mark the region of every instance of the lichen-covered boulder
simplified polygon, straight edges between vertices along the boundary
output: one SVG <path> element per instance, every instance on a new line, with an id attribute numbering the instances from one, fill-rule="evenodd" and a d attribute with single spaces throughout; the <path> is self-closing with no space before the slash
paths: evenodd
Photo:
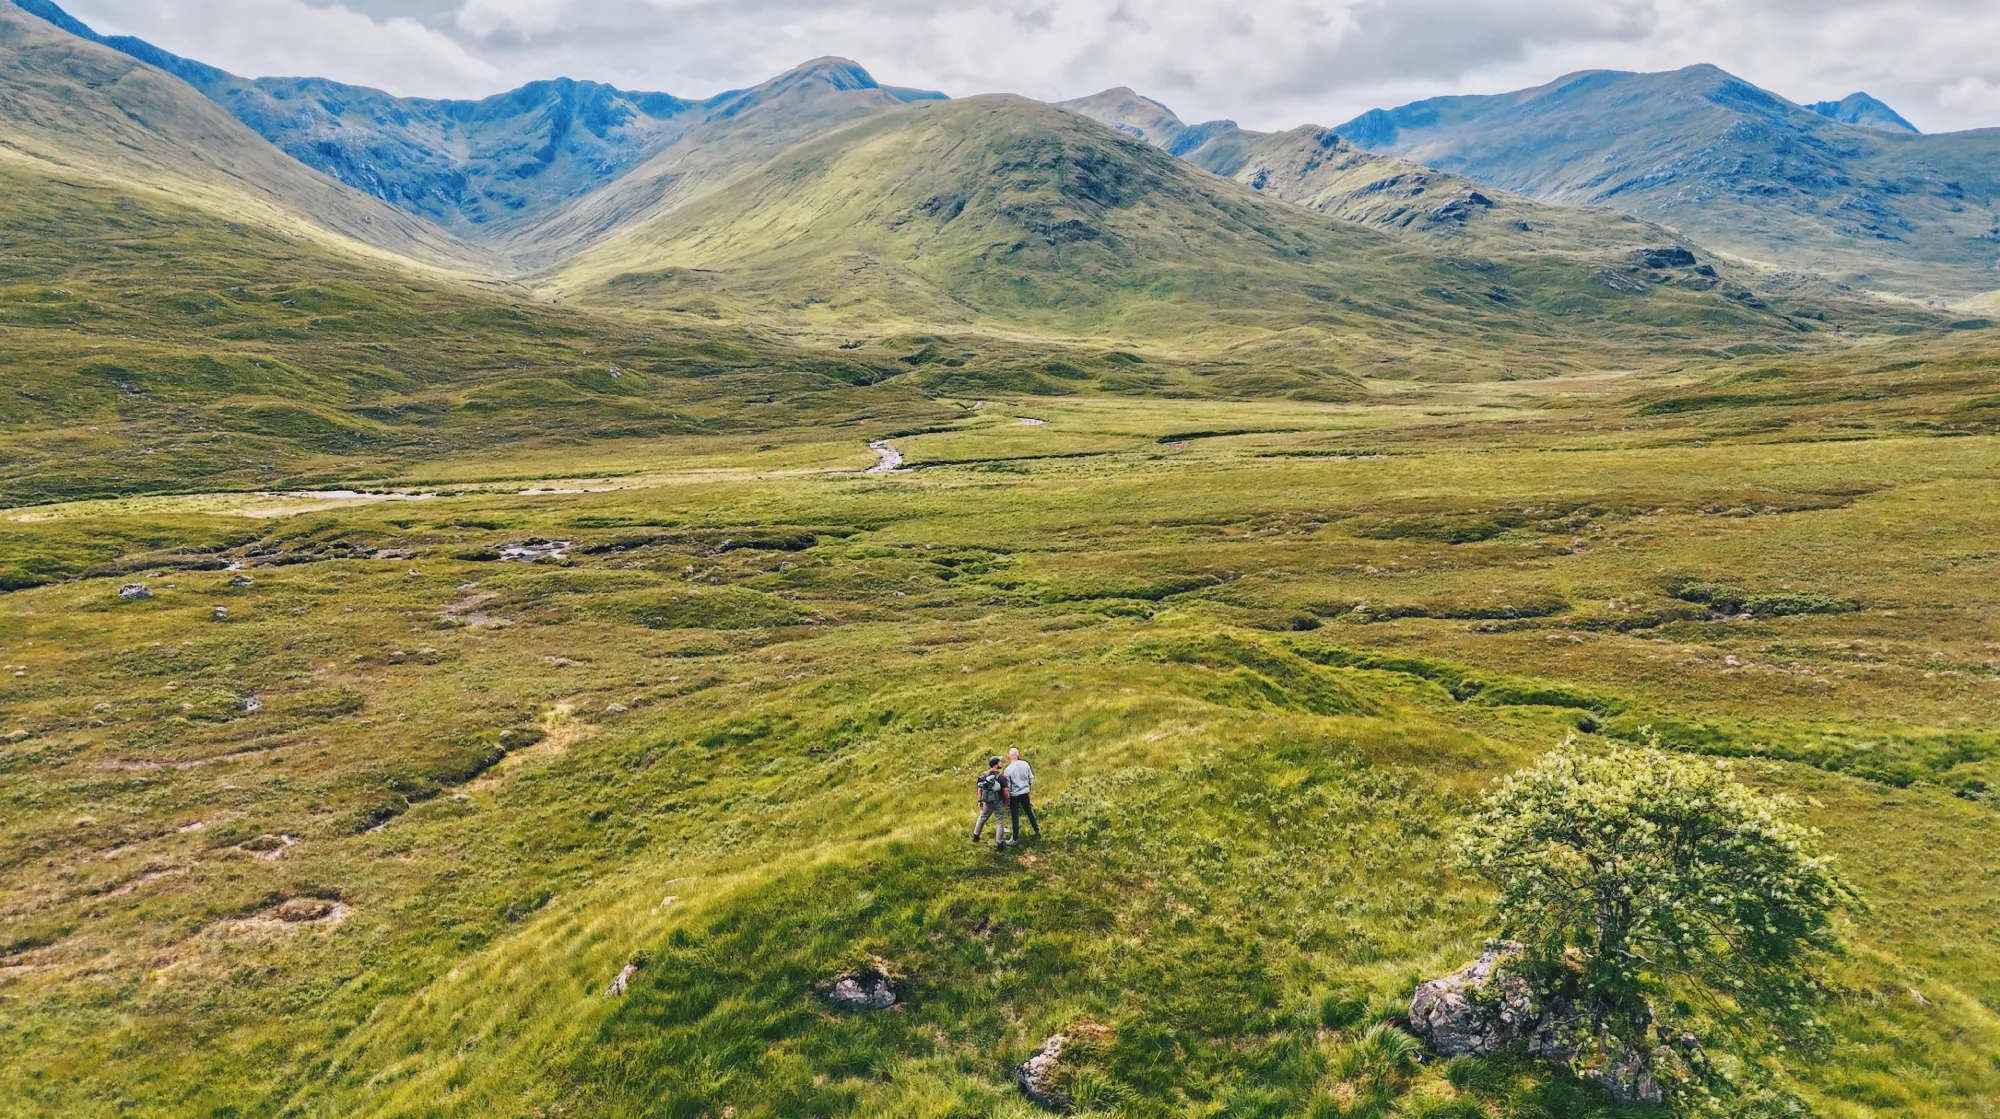
<path id="1" fill-rule="evenodd" d="M 1058 1034 L 1047 1038 L 1036 1052 L 1016 1069 L 1016 1078 L 1026 1098 L 1038 1107 L 1057 1112 L 1067 1112 L 1072 1104 L 1068 1094 L 1060 1088 L 1058 1079 L 1061 1068 L 1061 1057 L 1067 1039 L 1064 1035 Z"/>
<path id="2" fill-rule="evenodd" d="M 1542 1010 L 1528 982 L 1506 971 L 1504 965 L 1524 951 L 1520 943 L 1493 940 L 1479 958 L 1453 974 L 1420 984 L 1412 1000 L 1408 1015 L 1413 1031 L 1441 1056 L 1489 1055 L 1520 1039 L 1529 1037 L 1541 1023 Z"/>
<path id="3" fill-rule="evenodd" d="M 859 1011 L 886 1009 L 896 1003 L 897 997 L 888 977 L 880 972 L 871 970 L 843 975 L 836 979 L 826 997 L 837 1009 Z"/>
<path id="4" fill-rule="evenodd" d="M 1507 964 L 1522 955 L 1524 946 L 1512 941 L 1490 941 L 1479 958 L 1453 974 L 1420 984 L 1408 1010 L 1412 1030 L 1439 1056 L 1488 1055 L 1521 1041 L 1527 1051 L 1583 1080 L 1598 1083 L 1622 1103 L 1660 1104 L 1664 1097 L 1658 1070 L 1681 1070 L 1691 1059 L 1643 1040 L 1652 1027 L 1649 1014 L 1637 1042 L 1622 1038 L 1604 1025 L 1607 1016 L 1571 999 L 1539 997 L 1526 979 L 1509 971 Z M 1689 1037 L 1682 1045 L 1698 1055 L 1699 1046 Z"/>
<path id="5" fill-rule="evenodd" d="M 1636 1041 L 1618 1035 L 1604 1026 L 1602 1017 L 1573 1002 L 1560 1002 L 1548 1008 L 1529 1038 L 1529 1050 L 1552 1064 L 1565 1069 L 1578 1078 L 1599 1084 L 1621 1103 L 1662 1104 L 1664 1097 L 1657 1070 L 1682 1070 L 1682 1057 L 1669 1047 L 1652 1045 L 1645 1036 L 1651 1029 L 1651 1015 Z M 1687 1041 L 1697 1053 L 1700 1047 L 1690 1037 Z"/>

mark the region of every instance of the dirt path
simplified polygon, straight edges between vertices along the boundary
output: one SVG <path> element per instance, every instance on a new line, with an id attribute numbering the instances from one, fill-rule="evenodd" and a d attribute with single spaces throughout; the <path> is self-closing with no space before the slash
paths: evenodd
<path id="1" fill-rule="evenodd" d="M 459 790 L 467 794 L 477 794 L 491 789 L 504 778 L 526 765 L 539 765 L 564 755 L 574 746 L 594 736 L 598 729 L 595 724 L 574 720 L 574 703 L 566 700 L 557 703 L 539 720 L 545 736 L 532 745 L 508 753 L 498 763 Z"/>

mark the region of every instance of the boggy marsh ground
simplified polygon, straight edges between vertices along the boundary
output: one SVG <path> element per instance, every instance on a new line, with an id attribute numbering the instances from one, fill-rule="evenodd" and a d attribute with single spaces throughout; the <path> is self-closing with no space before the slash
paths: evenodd
<path id="1" fill-rule="evenodd" d="M 915 470 L 864 476 L 868 451 L 801 430 L 721 441 L 663 436 L 563 454 L 468 452 L 407 468 L 421 501 L 197 495 L 33 507 L 0 518 L 0 567 L 22 573 L 1 603 L 0 1112 L 12 1115 L 1009 1115 L 1026 1113 L 1008 1074 L 1050 1032 L 1081 1036 L 1080 1107 L 1119 1115 L 1611 1115 L 1608 1099 L 1510 1059 L 1414 1064 L 1370 1028 L 1399 1009 L 1417 978 L 1457 967 L 1491 930 L 1487 896 L 1447 868 L 1453 823 L 1486 785 L 1571 733 L 1736 756 L 1754 784 L 1794 794 L 1866 895 L 1830 981 L 1837 1042 L 1824 1054 L 1746 1054 L 1823 1115 L 1986 1116 L 2000 1085 L 2000 921 L 1996 463 L 1974 351 L 1940 350 L 1788 367 L 1719 388 L 1682 379 L 1409 389 L 1346 405 L 1067 397 L 940 402 L 935 432 L 895 440 Z M 975 766 L 1009 744 L 1034 760 L 1047 838 L 1004 856 L 968 843 Z M 837 1015 L 821 995 L 835 975 L 868 966 L 896 976 L 902 1004 L 879 1014 Z M 624 996 L 605 993 L 625 964 L 639 965 Z"/>

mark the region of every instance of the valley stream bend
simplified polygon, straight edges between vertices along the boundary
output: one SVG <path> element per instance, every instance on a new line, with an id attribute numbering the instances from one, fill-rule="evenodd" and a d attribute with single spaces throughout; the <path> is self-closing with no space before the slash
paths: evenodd
<path id="1" fill-rule="evenodd" d="M 895 472 L 903 470 L 904 456 L 886 440 L 870 442 L 869 446 L 879 457 L 880 461 L 874 466 L 867 469 L 865 473 L 874 474 Z"/>

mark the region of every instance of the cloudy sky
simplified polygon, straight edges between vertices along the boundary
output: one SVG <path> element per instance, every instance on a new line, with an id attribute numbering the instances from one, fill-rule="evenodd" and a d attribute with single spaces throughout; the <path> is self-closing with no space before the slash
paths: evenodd
<path id="1" fill-rule="evenodd" d="M 1581 68 L 1664 69 L 1711 61 L 1797 102 L 1868 90 L 1928 131 L 2000 125 L 2000 0 L 1238 0 L 1234 3 L 1161 0 L 58 0 L 101 32 L 136 34 L 168 49 L 247 75 L 312 74 L 424 96 L 478 96 L 560 74 L 694 97 L 750 84 L 818 55 L 844 55 L 865 64 L 883 82 L 934 88 L 956 95 L 1005 90 L 1052 101 L 1125 84 L 1167 103 L 1190 121 L 1224 116 L 1261 129 L 1344 121 L 1362 110 L 1447 93 L 1489 93 L 1530 86 Z"/>

